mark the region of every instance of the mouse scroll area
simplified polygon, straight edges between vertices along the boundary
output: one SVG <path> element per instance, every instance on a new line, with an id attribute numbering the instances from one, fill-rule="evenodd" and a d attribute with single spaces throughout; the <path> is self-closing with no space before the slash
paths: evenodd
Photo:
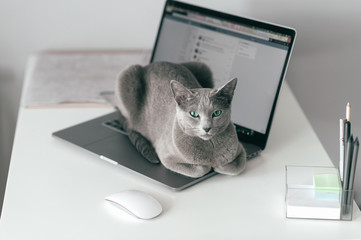
<path id="1" fill-rule="evenodd" d="M 141 191 L 135 190 L 127 190 L 118 193 L 112 194 L 106 197 L 105 200 L 109 202 L 113 205 L 136 217 L 140 219 L 151 219 L 159 216 L 162 211 L 162 207 L 160 203 L 153 197 L 147 193 Z"/>

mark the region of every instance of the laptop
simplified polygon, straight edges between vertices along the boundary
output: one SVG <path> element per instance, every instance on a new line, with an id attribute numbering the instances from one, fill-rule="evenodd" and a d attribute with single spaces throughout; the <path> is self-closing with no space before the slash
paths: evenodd
<path id="1" fill-rule="evenodd" d="M 172 0 L 168 0 L 165 5 L 150 62 L 165 61 L 177 63 L 191 61 L 199 61 L 208 65 L 213 73 L 214 83 L 217 88 L 236 76 L 238 81 L 232 103 L 232 120 L 235 124 L 239 140 L 246 149 L 248 159 L 255 157 L 265 148 L 270 131 L 277 102 L 295 40 L 296 33 L 294 29 L 257 20 L 232 15 Z M 201 178 L 191 178 L 168 170 L 161 164 L 153 164 L 144 159 L 131 143 L 122 130 L 115 112 L 111 113 L 53 133 L 54 136 L 76 145 L 99 156 L 99 158 L 115 165 L 122 166 L 175 190 L 182 190 L 216 174 L 212 171 Z"/>

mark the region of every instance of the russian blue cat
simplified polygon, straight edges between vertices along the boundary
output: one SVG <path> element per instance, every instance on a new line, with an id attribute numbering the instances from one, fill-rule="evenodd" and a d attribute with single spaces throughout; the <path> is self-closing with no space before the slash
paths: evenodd
<path id="1" fill-rule="evenodd" d="M 236 85 L 237 79 L 232 80 L 218 88 L 213 88 L 212 75 L 208 67 L 202 63 L 193 62 L 178 64 L 163 62 L 157 62 L 143 67 L 138 65 L 132 66 L 122 72 L 116 82 L 116 98 L 117 106 L 120 112 L 120 119 L 131 141 L 142 155 L 150 161 L 156 163 L 160 161 L 165 167 L 175 172 L 191 177 L 201 177 L 212 169 L 217 172 L 230 175 L 237 175 L 245 169 L 246 155 L 243 146 L 239 143 L 234 125 L 231 120 L 231 103 Z"/>

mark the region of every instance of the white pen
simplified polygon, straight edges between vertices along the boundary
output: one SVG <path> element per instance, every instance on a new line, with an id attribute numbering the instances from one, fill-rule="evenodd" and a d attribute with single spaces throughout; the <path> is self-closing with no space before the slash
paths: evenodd
<path id="1" fill-rule="evenodd" d="M 348 161 L 348 160 L 345 155 L 346 155 L 346 151 L 348 142 L 348 138 L 350 137 L 351 131 L 351 124 L 350 120 L 351 116 L 351 106 L 349 102 L 346 105 L 346 117 L 344 121 L 343 130 L 343 150 L 344 154 L 342 160 L 343 158 L 343 165 L 342 163 L 343 170 L 341 175 L 340 173 L 341 182 L 342 181 L 344 181 L 345 175 L 345 170 L 346 161 Z M 342 174 L 342 178 L 341 177 Z M 340 160 L 341 162 L 341 159 Z"/>
<path id="2" fill-rule="evenodd" d="M 342 119 L 340 119 L 340 127 L 339 125 L 340 131 L 340 138 L 339 136 L 340 142 L 339 141 L 340 146 L 340 151 L 339 166 L 340 180 L 343 181 L 344 163 L 344 120 Z"/>

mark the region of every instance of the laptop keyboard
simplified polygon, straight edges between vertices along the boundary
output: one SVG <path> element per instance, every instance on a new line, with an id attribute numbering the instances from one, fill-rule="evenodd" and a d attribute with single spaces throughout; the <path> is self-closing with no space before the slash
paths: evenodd
<path id="1" fill-rule="evenodd" d="M 242 144 L 246 151 L 247 155 L 247 160 L 249 160 L 255 157 L 261 152 L 261 148 L 255 145 L 242 142 Z"/>
<path id="2" fill-rule="evenodd" d="M 126 131 L 125 130 L 120 123 L 119 120 L 115 119 L 111 120 L 110 120 L 102 123 L 102 125 L 114 131 L 127 135 Z"/>

